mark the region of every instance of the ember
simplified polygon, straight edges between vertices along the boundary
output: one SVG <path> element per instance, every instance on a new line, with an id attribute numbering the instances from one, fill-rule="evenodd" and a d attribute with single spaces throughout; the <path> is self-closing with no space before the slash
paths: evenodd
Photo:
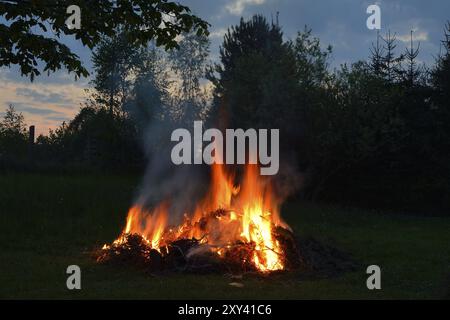
<path id="1" fill-rule="evenodd" d="M 290 228 L 279 216 L 279 209 L 281 202 L 272 191 L 270 179 L 258 175 L 258 165 L 247 165 L 241 184 L 234 186 L 234 176 L 226 172 L 223 165 L 213 164 L 210 189 L 191 215 L 186 213 L 183 222 L 174 228 L 169 226 L 168 201 L 162 202 L 150 212 L 139 205 L 135 205 L 129 210 L 125 227 L 121 235 L 110 245 L 105 245 L 97 259 L 102 262 L 114 260 L 125 261 L 133 261 L 155 270 L 174 269 L 181 269 L 195 270 L 204 269 L 269 272 L 287 269 L 295 265 L 298 258 L 297 251 Z"/>

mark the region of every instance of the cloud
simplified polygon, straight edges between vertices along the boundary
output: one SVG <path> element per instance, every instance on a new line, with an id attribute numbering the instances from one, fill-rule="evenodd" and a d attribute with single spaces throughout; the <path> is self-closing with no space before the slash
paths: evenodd
<path id="1" fill-rule="evenodd" d="M 4 111 L 9 104 L 13 104 L 16 108 L 16 110 L 24 114 L 26 123 L 35 125 L 37 134 L 47 134 L 49 129 L 53 129 L 59 126 L 63 122 L 73 118 L 79 109 L 80 105 L 86 98 L 84 88 L 75 83 L 69 84 L 55 84 L 43 83 L 39 81 L 25 83 L 12 81 L 0 81 L 0 111 Z"/>
<path id="2" fill-rule="evenodd" d="M 75 75 L 67 73 L 65 70 L 59 70 L 55 72 L 48 75 L 45 72 L 35 78 L 32 83 L 29 78 L 20 74 L 20 69 L 17 65 L 13 65 L 9 67 L 0 67 L 0 80 L 11 83 L 23 84 L 28 85 L 31 83 L 47 84 L 52 85 L 57 85 L 62 86 L 66 85 L 73 84 L 83 87 L 87 86 L 90 78 L 82 78 L 75 80 Z"/>
<path id="3" fill-rule="evenodd" d="M 413 41 L 427 41 L 428 39 L 428 33 L 426 32 L 413 32 Z M 411 39 L 411 34 L 409 33 L 407 34 L 401 35 L 397 35 L 396 38 L 400 41 L 409 43 Z"/>
<path id="4" fill-rule="evenodd" d="M 66 116 L 48 116 L 47 115 L 46 120 L 49 120 L 60 123 L 65 122 L 63 121 L 67 122 L 71 119 L 70 118 Z"/>
<path id="5" fill-rule="evenodd" d="M 210 38 L 222 39 L 226 33 L 227 32 L 227 28 L 220 28 L 210 32 Z"/>
<path id="6" fill-rule="evenodd" d="M 17 111 L 22 112 L 24 112 L 35 115 L 57 115 L 64 116 L 64 114 L 60 112 L 50 109 L 45 108 L 41 108 L 34 106 L 29 106 L 31 105 L 25 102 L 11 101 L 9 101 L 5 103 L 8 105 L 13 105 Z"/>
<path id="7" fill-rule="evenodd" d="M 230 4 L 226 5 L 226 9 L 230 14 L 238 16 L 242 14 L 246 7 L 246 6 L 251 5 L 260 5 L 265 3 L 265 0 L 233 0 Z"/>
<path id="8" fill-rule="evenodd" d="M 40 92 L 37 90 L 24 87 L 18 87 L 16 90 L 16 95 L 25 97 L 33 99 L 35 101 L 44 103 L 61 104 L 65 105 L 70 104 L 74 104 L 74 101 L 63 94 L 62 93 L 52 92 L 46 89 L 41 90 Z"/>

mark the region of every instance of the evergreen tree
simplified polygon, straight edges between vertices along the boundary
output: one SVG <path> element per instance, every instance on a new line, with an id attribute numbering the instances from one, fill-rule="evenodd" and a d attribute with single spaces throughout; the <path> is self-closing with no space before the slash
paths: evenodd
<path id="1" fill-rule="evenodd" d="M 403 71 L 404 75 L 404 79 L 409 86 L 412 87 L 417 84 L 418 81 L 421 74 L 421 72 L 416 63 L 416 59 L 419 53 L 420 47 L 420 41 L 415 49 L 414 47 L 413 40 L 413 31 L 411 31 L 410 47 L 405 49 L 405 53 L 404 54 L 407 65 L 405 70 Z"/>
<path id="2" fill-rule="evenodd" d="M 437 59 L 435 67 L 431 70 L 431 82 L 433 87 L 432 102 L 432 110 L 435 116 L 436 121 L 433 138 L 433 144 L 436 151 L 435 160 L 436 158 L 436 167 L 439 168 L 440 172 L 445 172 L 445 175 L 441 173 L 440 175 L 447 177 L 447 182 L 450 177 L 450 163 L 449 159 L 450 141 L 450 22 L 447 22 L 444 33 L 444 39 L 442 42 L 443 51 Z"/>
<path id="3" fill-rule="evenodd" d="M 215 65 L 216 76 L 212 77 L 212 81 L 216 86 L 214 107 L 219 108 L 222 119 L 227 118 L 231 126 L 244 128 L 273 127 L 277 125 L 275 121 L 282 121 L 284 111 L 291 108 L 287 105 L 292 103 L 293 98 L 290 89 L 295 79 L 295 61 L 289 44 L 283 42 L 281 28 L 276 24 L 270 23 L 262 16 L 256 15 L 247 21 L 241 19 L 239 25 L 231 27 L 227 32 L 220 50 L 220 57 L 221 65 Z"/>
<path id="4" fill-rule="evenodd" d="M 434 101 L 436 106 L 442 109 L 446 109 L 446 112 L 450 112 L 450 47 L 450 22 L 447 22 L 444 33 L 444 40 L 442 40 L 442 47 L 444 52 L 439 55 L 437 59 L 436 64 L 434 68 L 431 73 L 431 78 L 432 84 L 435 90 Z"/>
<path id="5" fill-rule="evenodd" d="M 385 37 L 381 37 L 383 44 L 383 51 L 384 55 L 382 56 L 380 68 L 380 72 L 383 78 L 389 83 L 393 83 L 401 78 L 401 64 L 404 59 L 403 54 L 397 57 L 395 54 L 395 50 L 397 46 L 396 41 L 396 35 L 391 33 L 389 29 Z"/>
<path id="6" fill-rule="evenodd" d="M 380 43 L 380 35 L 378 30 L 377 29 L 376 44 L 372 43 L 370 50 L 371 55 L 369 64 L 370 62 L 371 71 L 377 76 L 382 76 L 384 50 L 383 46 Z"/>

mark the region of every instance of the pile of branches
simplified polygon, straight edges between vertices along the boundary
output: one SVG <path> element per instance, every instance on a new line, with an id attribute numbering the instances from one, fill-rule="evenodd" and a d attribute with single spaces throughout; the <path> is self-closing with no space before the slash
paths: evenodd
<path id="1" fill-rule="evenodd" d="M 256 243 L 239 241 L 229 244 L 218 255 L 217 248 L 201 241 L 203 239 L 187 238 L 187 232 L 157 249 L 153 249 L 145 239 L 138 234 L 126 234 L 121 236 L 121 241 L 111 245 L 94 253 L 96 260 L 104 264 L 134 266 L 150 273 L 172 272 L 170 271 L 194 273 L 260 273 L 252 261 L 256 250 Z M 279 226 L 274 228 L 272 236 L 277 240 L 281 248 L 280 258 L 286 271 L 299 270 L 302 275 L 322 276 L 330 277 L 337 276 L 345 272 L 356 270 L 359 266 L 350 255 L 334 247 L 322 243 L 310 237 L 294 237 L 292 232 Z M 226 216 L 229 212 L 221 209 L 212 212 L 193 224 L 186 223 L 187 229 L 191 227 L 199 228 L 206 233 L 208 232 L 208 225 L 218 218 Z"/>
<path id="2" fill-rule="evenodd" d="M 343 273 L 361 270 L 361 264 L 357 261 L 348 253 L 328 244 L 322 243 L 309 236 L 307 237 L 300 237 L 296 238 L 296 243 L 299 250 L 299 259 L 298 264 L 300 271 L 302 277 L 310 279 L 310 278 L 323 277 L 327 278 L 340 276 Z"/>
<path id="3" fill-rule="evenodd" d="M 152 248 L 144 238 L 137 234 L 125 234 L 120 244 L 114 244 L 95 253 L 97 261 L 104 264 L 123 265 L 130 265 L 135 266 L 151 273 L 170 271 L 189 272 L 193 273 L 228 272 L 234 273 L 259 272 L 252 261 L 255 250 L 256 244 L 252 242 L 247 242 L 237 241 L 229 246 L 224 250 L 222 255 L 218 255 L 215 248 L 194 238 L 176 240 L 158 250 Z M 282 228 L 276 228 L 276 238 L 280 243 L 283 249 L 283 262 L 287 269 L 299 267 L 300 259 L 292 234 L 289 231 Z"/>

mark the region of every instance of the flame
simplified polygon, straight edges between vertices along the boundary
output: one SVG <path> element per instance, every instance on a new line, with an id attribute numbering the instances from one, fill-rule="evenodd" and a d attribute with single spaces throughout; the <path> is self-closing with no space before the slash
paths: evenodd
<path id="1" fill-rule="evenodd" d="M 140 205 L 134 205 L 128 212 L 126 223 L 121 235 L 113 244 L 118 245 L 123 244 L 128 234 L 140 234 L 150 247 L 158 251 L 176 239 L 191 238 L 201 239 L 201 243 L 207 243 L 215 248 L 215 252 L 222 258 L 236 241 L 254 244 L 252 262 L 256 268 L 262 272 L 281 270 L 285 269 L 282 248 L 274 236 L 273 230 L 277 225 L 289 229 L 288 225 L 281 220 L 279 213 L 281 199 L 277 199 L 272 191 L 270 180 L 262 177 L 258 174 L 259 169 L 257 165 L 247 165 L 240 185 L 234 185 L 235 175 L 226 171 L 224 165 L 213 163 L 212 168 L 210 188 L 205 196 L 197 205 L 192 215 L 186 213 L 183 223 L 175 227 L 168 228 L 169 202 L 165 200 L 151 211 L 146 210 Z M 214 219 L 210 219 L 206 224 L 201 222 L 212 212 L 217 212 Z M 103 248 L 109 248 L 106 244 Z"/>
<path id="2" fill-rule="evenodd" d="M 242 235 L 247 241 L 251 241 L 256 244 L 253 261 L 258 269 L 262 271 L 267 271 L 280 270 L 284 268 L 283 264 L 280 258 L 281 253 L 281 249 L 278 242 L 274 239 L 272 229 L 275 221 L 280 222 L 278 214 L 278 208 L 271 208 L 272 201 L 271 196 L 270 187 L 261 181 L 257 172 L 258 167 L 254 165 L 249 165 L 246 170 L 242 192 L 239 199 L 241 201 L 240 208 L 243 212 L 242 221 Z"/>
<path id="3" fill-rule="evenodd" d="M 135 233 L 141 235 L 146 242 L 151 246 L 151 248 L 159 250 L 160 245 L 163 235 L 163 233 L 167 225 L 168 213 L 168 206 L 167 202 L 163 202 L 150 213 L 138 205 L 131 207 L 128 213 L 127 218 L 126 225 L 120 237 L 114 241 L 114 244 L 119 245 L 125 242 L 125 235 Z"/>

